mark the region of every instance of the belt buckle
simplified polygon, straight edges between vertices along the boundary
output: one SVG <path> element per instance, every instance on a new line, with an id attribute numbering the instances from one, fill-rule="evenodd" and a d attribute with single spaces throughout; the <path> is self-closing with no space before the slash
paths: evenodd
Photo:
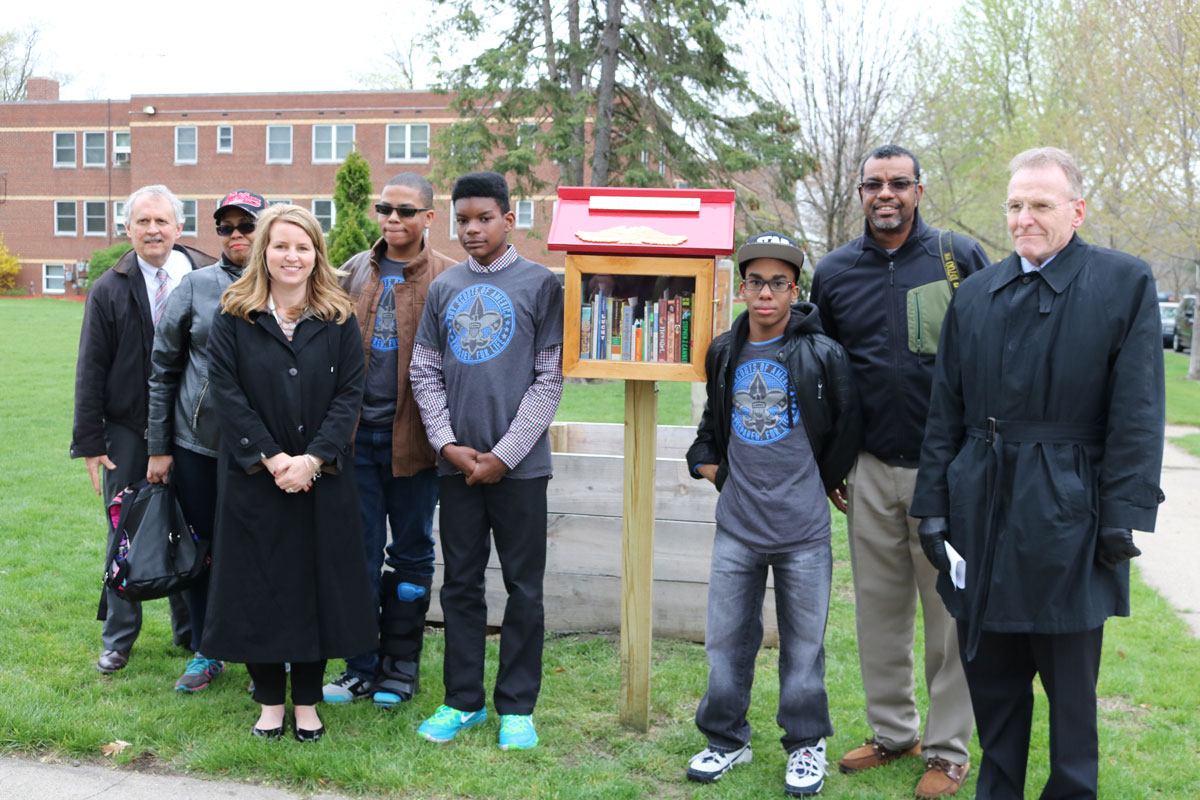
<path id="1" fill-rule="evenodd" d="M 986 440 L 987 444 L 994 444 L 997 432 L 997 421 L 995 417 L 987 417 L 987 436 Z"/>

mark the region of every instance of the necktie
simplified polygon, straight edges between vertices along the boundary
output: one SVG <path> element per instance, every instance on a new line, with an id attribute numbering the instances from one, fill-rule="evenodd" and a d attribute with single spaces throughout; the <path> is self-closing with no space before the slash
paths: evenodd
<path id="1" fill-rule="evenodd" d="M 154 326 L 156 327 L 164 311 L 167 298 L 167 273 L 165 269 L 159 268 L 156 273 L 157 286 L 154 298 L 153 317 Z"/>

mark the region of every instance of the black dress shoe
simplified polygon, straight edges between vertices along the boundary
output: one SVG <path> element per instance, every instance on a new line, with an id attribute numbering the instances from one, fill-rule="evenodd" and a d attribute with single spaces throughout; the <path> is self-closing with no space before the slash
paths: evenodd
<path id="1" fill-rule="evenodd" d="M 276 739 L 281 739 L 285 731 L 285 727 L 282 723 L 280 726 L 272 729 L 261 729 L 256 726 L 252 727 L 252 735 L 259 738 Z"/>
<path id="2" fill-rule="evenodd" d="M 122 669 L 127 665 L 129 658 L 129 651 L 105 650 L 99 658 L 95 665 L 97 670 L 106 674 L 110 674 Z"/>
<path id="3" fill-rule="evenodd" d="M 295 739 L 299 742 L 315 742 L 321 739 L 324 735 L 326 730 L 323 725 L 315 730 L 305 730 L 295 726 L 294 733 Z"/>

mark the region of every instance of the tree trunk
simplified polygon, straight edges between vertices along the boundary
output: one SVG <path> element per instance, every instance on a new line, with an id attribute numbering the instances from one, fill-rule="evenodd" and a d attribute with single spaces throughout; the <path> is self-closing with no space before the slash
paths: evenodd
<path id="1" fill-rule="evenodd" d="M 573 101 L 578 103 L 583 93 L 583 70 L 581 64 L 581 48 L 579 14 L 579 0 L 568 0 L 568 34 L 571 47 L 571 52 L 568 64 L 570 95 Z M 575 154 L 568 160 L 566 180 L 567 185 L 582 186 L 584 182 L 584 172 L 586 145 L 586 127 L 582 122 L 574 126 L 572 133 L 576 145 Z"/>
<path id="2" fill-rule="evenodd" d="M 613 118 L 613 106 L 620 34 L 620 23 L 622 8 L 622 0 L 607 0 L 607 13 L 601 41 L 601 71 L 597 91 L 597 106 L 594 142 L 592 186 L 608 186 Z"/>

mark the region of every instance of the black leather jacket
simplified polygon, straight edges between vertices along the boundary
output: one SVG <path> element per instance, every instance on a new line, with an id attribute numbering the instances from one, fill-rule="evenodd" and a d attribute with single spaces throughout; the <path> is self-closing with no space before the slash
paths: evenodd
<path id="1" fill-rule="evenodd" d="M 849 361 L 842 347 L 823 334 L 816 308 L 811 303 L 801 302 L 793 305 L 789 322 L 774 357 L 788 369 L 804 426 L 826 491 L 840 486 L 856 459 L 861 440 L 861 420 L 857 393 L 853 385 Z M 711 344 L 706 356 L 707 400 L 695 440 L 686 455 L 692 477 L 699 478 L 696 467 L 703 464 L 718 464 L 715 485 L 720 491 L 728 474 L 727 454 L 731 423 L 733 365 L 749 334 L 749 317 L 745 312 L 735 320 L 731 330 L 720 335 Z"/>
<path id="2" fill-rule="evenodd" d="M 220 433 L 216 410 L 209 390 L 207 348 L 208 336 L 214 315 L 218 313 L 222 292 L 241 275 L 241 267 L 228 263 L 223 256 L 219 263 L 187 274 L 169 297 L 155 334 L 149 382 L 148 455 L 167 455 L 171 453 L 172 443 L 206 456 L 217 457 Z"/>

